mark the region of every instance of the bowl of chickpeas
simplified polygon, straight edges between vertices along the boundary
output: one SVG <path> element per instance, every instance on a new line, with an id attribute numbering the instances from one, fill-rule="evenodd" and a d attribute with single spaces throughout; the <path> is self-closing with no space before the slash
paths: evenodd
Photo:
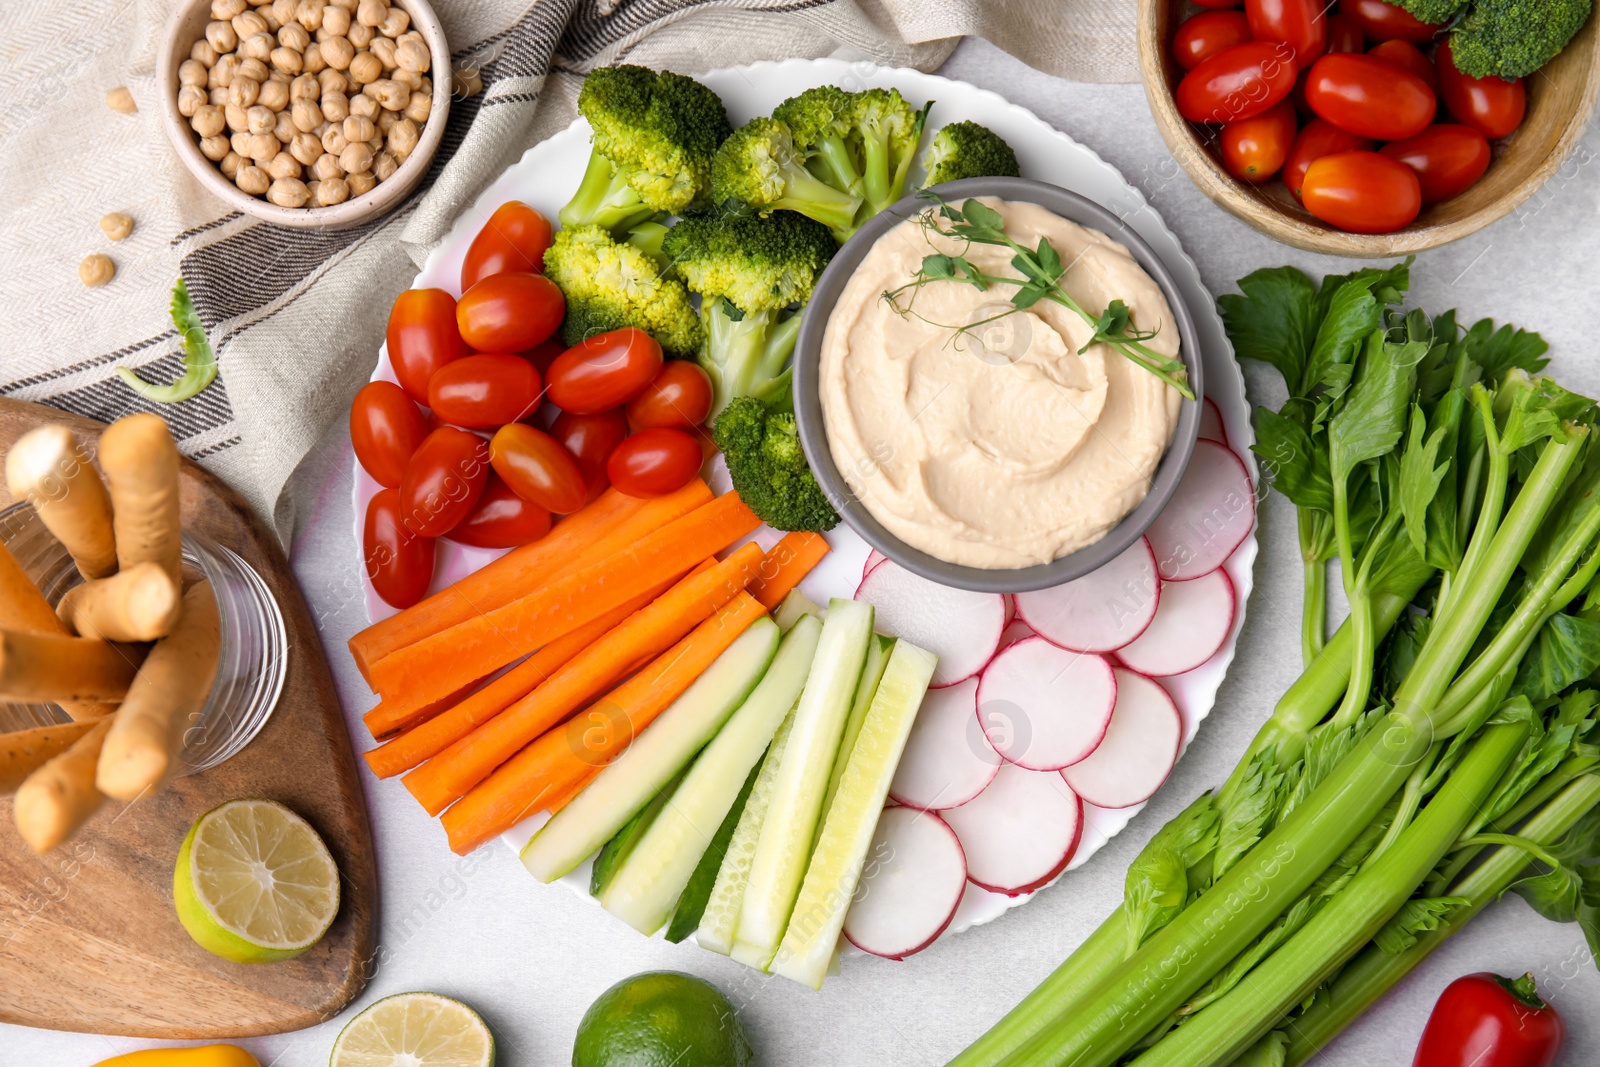
<path id="1" fill-rule="evenodd" d="M 173 10 L 158 60 L 169 139 L 186 166 L 208 190 L 244 214 L 287 227 L 338 229 L 364 223 L 397 207 L 419 182 L 440 142 L 452 90 L 449 47 L 438 19 L 424 0 L 187 0 Z"/>

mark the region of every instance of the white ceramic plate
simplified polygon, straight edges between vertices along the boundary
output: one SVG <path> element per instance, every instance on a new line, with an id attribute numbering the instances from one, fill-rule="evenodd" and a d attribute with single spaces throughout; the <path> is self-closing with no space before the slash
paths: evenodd
<path id="1" fill-rule="evenodd" d="M 1116 212 L 1147 241 L 1172 272 L 1194 318 L 1203 347 L 1205 392 L 1219 407 L 1229 440 L 1257 484 L 1257 468 L 1248 447 L 1253 439 L 1243 381 L 1212 297 L 1201 281 L 1196 265 L 1143 195 L 1094 152 L 992 92 L 922 72 L 823 59 L 765 63 L 708 73 L 700 79 L 722 96 L 734 126 L 771 111 L 782 100 L 814 85 L 835 84 L 850 90 L 894 86 L 914 102 L 937 100 L 930 118 L 930 130 L 956 120 L 974 120 L 994 130 L 1015 148 L 1023 176 L 1050 182 L 1087 197 Z M 459 268 L 470 243 L 495 208 L 509 199 L 520 199 L 552 218 L 576 190 L 589 156 L 589 126 L 583 120 L 530 149 L 489 186 L 427 259 L 413 286 L 442 288 L 459 295 Z M 1210 710 L 1233 655 L 1252 581 L 1257 543 L 1253 532 L 1225 564 L 1239 597 L 1233 629 L 1221 651 L 1205 664 L 1183 676 L 1161 679 L 1185 713 L 1185 748 Z M 833 596 L 851 597 L 860 579 L 869 546 L 843 525 L 827 535 L 834 549 L 800 587 L 820 604 Z M 1083 838 L 1063 877 L 1084 864 L 1144 806 L 1110 810 L 1086 805 Z M 945 936 L 990 921 L 1033 895 L 1006 897 L 970 885 Z M 441 541 L 433 589 L 447 585 L 501 554 Z M 354 492 L 358 554 L 366 504 L 379 487 L 357 467 Z M 540 814 L 505 833 L 503 840 L 518 852 L 546 817 Z M 368 615 L 373 621 L 395 613 L 364 583 Z M 587 898 L 589 867 L 587 863 L 562 881 Z M 730 488 L 718 462 L 707 474 L 715 490 Z M 394 381 L 385 349 L 373 378 Z M 763 527 L 755 538 L 767 546 L 779 536 Z M 920 184 L 920 174 L 914 171 L 910 185 Z"/>

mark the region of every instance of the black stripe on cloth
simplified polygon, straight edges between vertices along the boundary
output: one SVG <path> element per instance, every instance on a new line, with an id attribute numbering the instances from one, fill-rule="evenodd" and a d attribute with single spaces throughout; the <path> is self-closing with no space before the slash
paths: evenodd
<path id="1" fill-rule="evenodd" d="M 548 72 L 551 59 L 577 5 L 577 0 L 545 0 L 533 5 L 507 33 L 507 44 L 496 59 L 494 75 L 497 79 L 542 77 Z M 490 99 L 489 104 L 498 104 L 498 100 Z"/>
<path id="2" fill-rule="evenodd" d="M 84 360 L 62 367 L 0 385 L 0 395 L 8 395 L 32 386 L 63 378 L 90 368 L 115 362 L 125 356 L 138 352 L 175 337 L 175 331 L 169 330 L 153 337 L 125 346 L 114 351 Z"/>
<path id="3" fill-rule="evenodd" d="M 711 6 L 728 6 L 724 0 L 623 0 L 611 13 L 602 15 L 597 6 L 585 5 L 567 27 L 557 47 L 562 56 L 578 61 L 587 60 L 611 45 L 661 20 L 690 9 Z M 834 0 L 781 0 L 775 3 L 744 3 L 737 5 L 739 9 L 766 12 L 789 12 L 826 6 Z"/>
<path id="4" fill-rule="evenodd" d="M 242 437 L 236 435 L 228 439 L 188 454 L 190 459 L 197 461 L 219 453 L 242 443 Z"/>
<path id="5" fill-rule="evenodd" d="M 220 218 L 185 231 L 170 240 L 169 247 L 176 247 L 182 243 L 200 234 L 231 222 L 241 217 L 243 213 L 239 211 L 234 211 Z"/>

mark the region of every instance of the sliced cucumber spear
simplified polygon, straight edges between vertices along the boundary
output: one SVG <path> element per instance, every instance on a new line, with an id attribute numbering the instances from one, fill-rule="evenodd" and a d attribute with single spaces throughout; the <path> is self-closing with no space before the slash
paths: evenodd
<path id="1" fill-rule="evenodd" d="M 784 598 L 773 613 L 773 617 L 782 632 L 786 633 L 802 616 L 811 615 L 820 619 L 825 611 L 797 589 L 792 589 Z"/>
<path id="2" fill-rule="evenodd" d="M 695 932 L 702 918 L 727 850 L 760 771 L 759 764 L 752 769 L 734 802 L 695 868 L 677 903 L 664 937 L 669 943 L 679 943 Z"/>
<path id="3" fill-rule="evenodd" d="M 817 989 L 827 974 L 874 835 L 887 793 L 910 731 L 936 665 L 937 656 L 902 639 L 895 643 L 840 779 L 839 788 L 812 853 L 805 877 L 771 971 Z"/>
<path id="4" fill-rule="evenodd" d="M 845 725 L 821 810 L 825 821 L 866 716 L 886 667 L 896 639 L 878 634 L 873 634 L 868 646 L 863 669 L 854 694 L 850 713 Z"/>
<path id="5" fill-rule="evenodd" d="M 813 616 L 803 616 L 783 638 L 777 652 L 758 685 L 695 760 L 669 805 L 646 831 L 602 898 L 603 907 L 647 935 L 665 924 L 703 854 L 722 823 L 745 781 L 770 743 L 777 728 L 800 695 L 818 645 L 822 624 Z"/>
<path id="6" fill-rule="evenodd" d="M 732 958 L 765 971 L 776 952 L 801 885 L 821 818 L 824 797 L 872 635 L 873 611 L 871 604 L 836 598 L 830 601 L 815 658 L 796 709 L 794 727 L 781 763 L 771 803 L 756 850 L 741 911 Z"/>
<path id="7" fill-rule="evenodd" d="M 665 806 L 681 779 L 681 775 L 660 791 L 604 845 L 596 855 L 591 870 L 590 893 L 597 898 L 601 896 L 625 861 L 637 847 L 645 832 Z"/>
<path id="8" fill-rule="evenodd" d="M 582 792 L 538 831 L 522 852 L 522 862 L 535 877 L 547 883 L 566 875 L 617 833 L 668 782 L 680 772 L 752 691 L 774 656 L 779 638 L 777 626 L 768 618 L 760 618 L 745 631 Z"/>

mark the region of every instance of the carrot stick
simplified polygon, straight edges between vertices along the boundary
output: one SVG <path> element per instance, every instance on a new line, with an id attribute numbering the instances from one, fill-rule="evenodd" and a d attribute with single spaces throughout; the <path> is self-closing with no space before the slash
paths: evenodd
<path id="1" fill-rule="evenodd" d="M 159 563 L 175 584 L 181 583 L 179 496 L 179 456 L 166 421 L 155 414 L 139 413 L 115 420 L 100 437 L 99 457 L 109 485 L 119 569 L 126 569 L 146 561 Z"/>
<path id="2" fill-rule="evenodd" d="M 442 818 L 453 851 L 464 855 L 533 813 L 579 789 L 589 776 L 622 751 L 638 733 L 677 698 L 739 635 L 766 612 L 749 594 L 740 593 L 640 672 L 566 724 L 548 732 L 524 748 L 448 810 Z"/>
<path id="3" fill-rule="evenodd" d="M 121 701 L 144 657 L 144 649 L 136 646 L 121 646 L 98 640 L 36 631 L 0 630 L 0 699 L 19 701 Z"/>
<path id="4" fill-rule="evenodd" d="M 86 722 L 74 722 L 20 730 L 0 735 L 0 796 L 12 794 L 30 774 L 55 756 L 64 751 L 94 725 Z"/>
<path id="5" fill-rule="evenodd" d="M 0 544 L 0 629 L 32 631 L 53 634 L 68 634 L 68 630 L 37 586 L 7 549 Z M 61 704 L 74 720 L 83 721 L 100 718 L 114 710 L 116 705 L 111 703 L 65 701 Z"/>
<path id="6" fill-rule="evenodd" d="M 88 453 L 66 426 L 47 425 L 26 433 L 14 443 L 6 458 L 6 477 L 12 497 L 32 502 L 42 522 L 68 550 L 85 579 L 101 578 L 117 571 L 118 561 L 110 499 L 103 481 L 90 462 Z"/>
<path id="7" fill-rule="evenodd" d="M 69 747 L 38 768 L 19 786 L 13 802 L 13 815 L 21 836 L 37 854 L 47 852 L 69 836 L 99 808 L 105 798 L 95 786 L 95 769 L 106 736 L 115 720 L 114 715 L 95 723 Z"/>
<path id="8" fill-rule="evenodd" d="M 363 721 L 375 741 L 385 741 L 421 725 L 464 700 L 478 688 L 485 679 L 478 679 L 447 696 L 417 709 L 409 709 L 381 701 L 363 714 Z"/>
<path id="9" fill-rule="evenodd" d="M 402 779 L 429 814 L 438 814 L 522 748 L 633 671 L 641 661 L 658 655 L 743 591 L 762 553 L 753 543 L 740 548 L 726 560 L 681 582 L 643 609 L 637 611 L 554 673 L 549 680 Z"/>
<path id="10" fill-rule="evenodd" d="M 809 531 L 788 532 L 768 551 L 748 589 L 751 595 L 769 611 L 774 610 L 787 594 L 817 565 L 830 549 L 828 542 L 818 533 Z"/>
<path id="11" fill-rule="evenodd" d="M 690 512 L 713 498 L 705 482 L 695 479 L 677 492 L 655 499 L 633 498 L 611 488 L 581 510 L 559 521 L 544 538 L 517 548 L 431 597 L 354 635 L 348 644 L 362 676 L 371 682 L 371 666 L 390 653 L 527 594 L 556 575 L 570 572 L 614 553 L 645 534 Z"/>
<path id="12" fill-rule="evenodd" d="M 549 801 L 546 806 L 546 810 L 553 816 L 573 801 L 598 775 L 603 768 L 599 767 L 592 767 L 583 776 L 557 792 Z"/>
<path id="13" fill-rule="evenodd" d="M 760 525 L 760 519 L 731 492 L 640 538 L 619 552 L 561 576 L 523 598 L 460 623 L 443 632 L 396 651 L 372 666 L 372 676 L 380 695 L 389 700 L 406 700 L 420 707 L 549 643 L 671 577 L 682 573 Z"/>

